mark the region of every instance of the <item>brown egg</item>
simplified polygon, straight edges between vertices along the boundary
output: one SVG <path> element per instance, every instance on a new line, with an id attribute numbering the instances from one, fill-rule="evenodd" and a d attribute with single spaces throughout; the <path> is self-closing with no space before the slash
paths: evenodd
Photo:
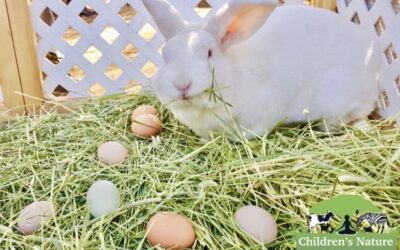
<path id="1" fill-rule="evenodd" d="M 128 155 L 128 150 L 121 144 L 117 142 L 111 141 L 109 141 L 99 146 L 98 151 L 98 159 L 102 162 L 108 164 L 113 165 L 121 163 L 125 161 Z"/>
<path id="2" fill-rule="evenodd" d="M 158 112 L 158 110 L 154 107 L 150 105 L 142 105 L 138 107 L 133 111 L 131 118 L 133 122 L 137 116 L 144 114 L 149 114 L 157 116 Z"/>
<path id="3" fill-rule="evenodd" d="M 242 230 L 257 240 L 262 243 L 269 243 L 275 240 L 277 236 L 278 232 L 277 224 L 271 214 L 265 210 L 259 207 L 255 206 L 246 206 L 239 209 L 235 214 L 235 220 Z"/>
<path id="4" fill-rule="evenodd" d="M 158 213 L 152 217 L 149 221 L 147 225 L 146 231 L 147 237 L 148 242 L 153 246 L 159 246 L 166 249 L 177 249 L 190 248 L 193 244 L 195 240 L 195 233 L 192 225 L 188 218 L 182 215 L 175 213 Z"/>
<path id="5" fill-rule="evenodd" d="M 132 122 L 131 130 L 136 136 L 144 138 L 149 138 L 156 135 L 160 132 L 162 126 L 161 122 L 158 118 L 157 116 L 150 114 L 144 114 L 137 116 Z"/>

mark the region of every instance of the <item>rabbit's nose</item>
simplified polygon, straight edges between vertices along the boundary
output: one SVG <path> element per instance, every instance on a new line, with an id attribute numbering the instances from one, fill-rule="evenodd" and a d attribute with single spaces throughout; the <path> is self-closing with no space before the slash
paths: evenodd
<path id="1" fill-rule="evenodd" d="M 192 83 L 190 81 L 189 83 L 181 84 L 176 84 L 174 85 L 176 89 L 185 94 L 186 94 L 191 87 Z"/>
<path id="2" fill-rule="evenodd" d="M 175 88 L 180 92 L 180 98 L 183 100 L 187 100 L 191 97 L 188 94 L 188 92 L 191 87 L 192 83 L 190 81 L 189 83 L 181 84 L 179 85 L 175 84 Z"/>

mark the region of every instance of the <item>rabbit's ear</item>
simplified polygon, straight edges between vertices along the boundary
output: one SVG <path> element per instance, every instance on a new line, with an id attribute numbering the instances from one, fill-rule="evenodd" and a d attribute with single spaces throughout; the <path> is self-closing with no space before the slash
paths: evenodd
<path id="1" fill-rule="evenodd" d="M 172 37 L 185 28 L 187 24 L 180 15 L 176 8 L 167 1 L 165 0 L 143 0 L 144 5 L 150 14 L 153 18 L 159 29 L 165 38 L 168 39 Z"/>
<path id="2" fill-rule="evenodd" d="M 206 25 L 206 29 L 221 43 L 221 47 L 225 49 L 234 44 L 245 40 L 257 32 L 259 28 L 263 25 L 268 17 L 278 5 L 278 0 L 235 0 L 226 4 L 218 11 L 214 17 L 212 17 Z"/>

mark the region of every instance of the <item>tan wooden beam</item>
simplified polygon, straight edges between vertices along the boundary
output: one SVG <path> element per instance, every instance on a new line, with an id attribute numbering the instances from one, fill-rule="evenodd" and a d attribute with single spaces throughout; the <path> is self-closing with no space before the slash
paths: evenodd
<path id="1" fill-rule="evenodd" d="M 5 4 L 8 15 L 9 25 L 14 49 L 13 50 L 15 60 L 17 64 L 19 82 L 20 84 L 20 90 L 23 94 L 22 98 L 27 111 L 31 111 L 34 109 L 34 105 L 40 104 L 43 98 L 41 73 L 39 67 L 36 52 L 35 35 L 32 26 L 29 7 L 29 0 L 5 0 Z M 13 96 L 15 99 L 15 92 Z"/>
<path id="2" fill-rule="evenodd" d="M 313 6 L 322 8 L 334 11 L 336 10 L 336 0 L 311 0 L 311 5 Z"/>
<path id="3" fill-rule="evenodd" d="M 24 104 L 24 100 L 22 94 L 15 94 L 22 92 L 20 80 L 18 70 L 18 65 L 15 56 L 15 51 L 13 43 L 13 39 L 10 25 L 8 15 L 6 1 L 4 0 L 0 0 L 0 34 L 2 34 L 2 38 L 0 40 L 0 83 L 2 87 L 3 99 L 4 105 L 8 108 L 13 108 L 12 113 L 22 113 L 25 111 Z"/>

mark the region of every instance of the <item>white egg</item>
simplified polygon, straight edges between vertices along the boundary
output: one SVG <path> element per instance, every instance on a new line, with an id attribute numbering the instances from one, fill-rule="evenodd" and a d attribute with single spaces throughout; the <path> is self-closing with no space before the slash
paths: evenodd
<path id="1" fill-rule="evenodd" d="M 277 236 L 278 232 L 277 225 L 270 213 L 263 209 L 259 207 L 255 206 L 246 206 L 239 209 L 235 214 L 235 219 L 241 229 L 251 236 L 257 240 L 262 243 L 269 243 L 275 240 Z"/>
<path id="2" fill-rule="evenodd" d="M 89 189 L 87 195 L 87 204 L 89 211 L 93 216 L 98 217 L 105 215 L 111 212 L 119 207 L 120 203 L 120 195 L 118 190 L 116 186 L 112 182 L 104 180 L 100 180 L 93 183 Z"/>

